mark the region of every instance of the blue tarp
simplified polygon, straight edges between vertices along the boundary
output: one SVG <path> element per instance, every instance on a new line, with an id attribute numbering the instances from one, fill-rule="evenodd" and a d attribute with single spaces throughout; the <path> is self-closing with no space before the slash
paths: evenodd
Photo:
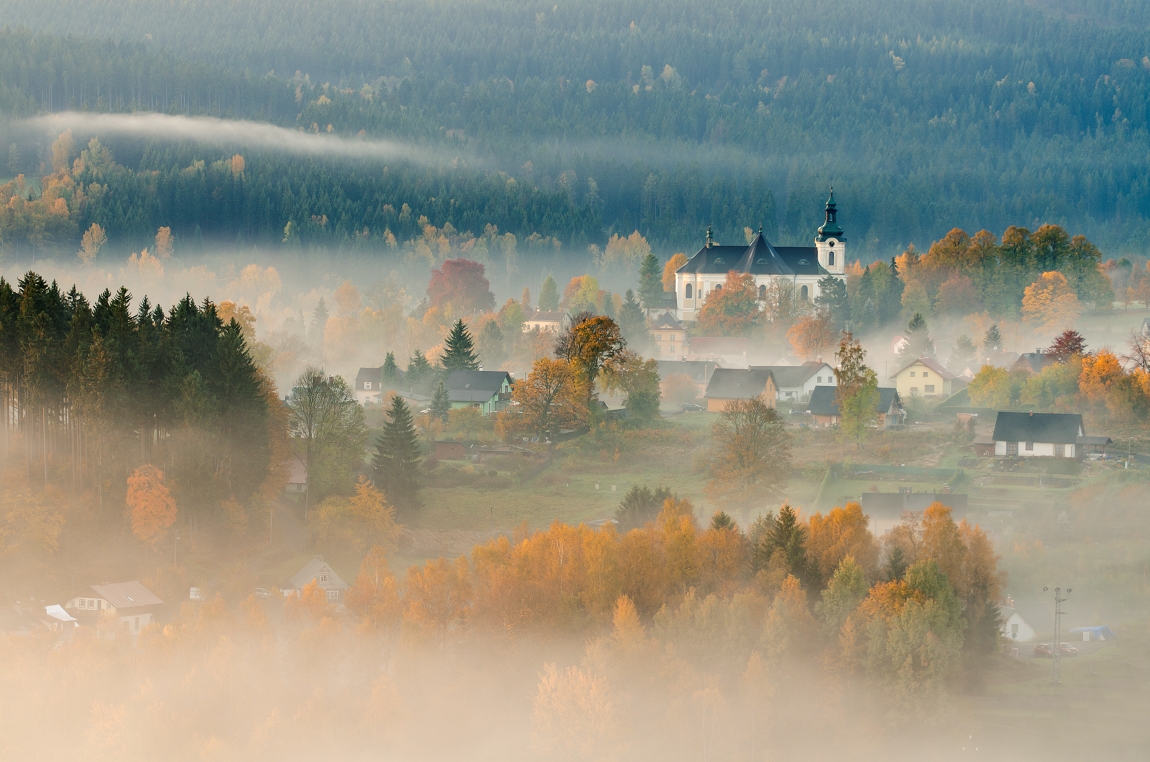
<path id="1" fill-rule="evenodd" d="M 1070 630 L 1070 634 L 1079 634 L 1087 632 L 1091 633 L 1091 639 L 1106 640 L 1112 640 L 1117 639 L 1117 635 L 1106 625 L 1101 626 L 1081 627 Z"/>

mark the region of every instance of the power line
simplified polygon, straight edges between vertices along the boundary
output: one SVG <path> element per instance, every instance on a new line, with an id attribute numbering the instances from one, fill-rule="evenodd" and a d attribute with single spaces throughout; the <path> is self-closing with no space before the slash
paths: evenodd
<path id="1" fill-rule="evenodd" d="M 1062 597 L 1060 587 L 1055 587 L 1054 592 L 1054 615 L 1055 633 L 1053 646 L 1052 679 L 1053 684 L 1061 685 L 1061 616 L 1066 613 L 1061 610 L 1060 604 L 1066 601 L 1068 597 Z M 1065 591 L 1067 596 L 1073 591 L 1070 587 Z M 1043 591 L 1048 592 L 1048 588 L 1044 586 Z"/>

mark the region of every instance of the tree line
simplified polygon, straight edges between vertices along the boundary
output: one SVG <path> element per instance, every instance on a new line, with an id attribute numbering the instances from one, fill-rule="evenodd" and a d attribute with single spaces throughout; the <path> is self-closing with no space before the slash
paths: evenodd
<path id="1" fill-rule="evenodd" d="M 97 496 L 101 511 L 123 504 L 129 473 L 137 476 L 142 505 L 158 494 L 155 483 L 169 489 L 192 523 L 229 511 L 261 510 L 282 488 L 287 449 L 286 417 L 274 386 L 255 364 L 240 325 L 234 319 L 222 320 L 220 308 L 207 299 L 199 303 L 188 296 L 166 310 L 143 297 L 136 305 L 127 289 L 106 290 L 91 302 L 74 287 L 67 291 L 30 271 L 14 285 L 0 278 L 0 408 L 6 457 L 21 462 L 31 482 Z"/>

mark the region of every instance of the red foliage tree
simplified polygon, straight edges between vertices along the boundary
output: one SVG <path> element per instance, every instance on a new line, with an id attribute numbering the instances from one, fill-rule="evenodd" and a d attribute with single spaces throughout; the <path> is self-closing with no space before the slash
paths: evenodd
<path id="1" fill-rule="evenodd" d="M 1047 356 L 1060 363 L 1068 361 L 1072 357 L 1085 355 L 1086 351 L 1086 343 L 1084 337 L 1076 330 L 1066 330 L 1054 339 L 1053 344 L 1043 353 Z"/>
<path id="2" fill-rule="evenodd" d="M 449 307 L 456 312 L 479 312 L 493 309 L 495 301 L 482 264 L 464 258 L 445 260 L 441 266 L 433 270 L 427 292 L 432 307 L 443 309 Z"/>

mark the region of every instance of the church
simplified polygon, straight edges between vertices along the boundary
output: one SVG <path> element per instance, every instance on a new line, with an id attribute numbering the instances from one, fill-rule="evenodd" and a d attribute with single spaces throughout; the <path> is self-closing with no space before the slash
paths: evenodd
<path id="1" fill-rule="evenodd" d="M 748 273 L 753 276 L 761 298 L 766 298 L 767 287 L 775 281 L 784 279 L 793 285 L 797 299 L 814 300 L 819 294 L 818 281 L 830 275 L 845 280 L 845 240 L 842 228 L 837 224 L 837 208 L 832 189 L 825 206 L 825 222 L 818 228 L 813 246 L 803 247 L 774 246 L 762 236 L 762 227 L 748 246 L 727 246 L 715 244 L 708 228 L 706 245 L 676 271 L 676 315 L 681 320 L 694 322 L 709 293 L 722 288 L 728 272 Z"/>

